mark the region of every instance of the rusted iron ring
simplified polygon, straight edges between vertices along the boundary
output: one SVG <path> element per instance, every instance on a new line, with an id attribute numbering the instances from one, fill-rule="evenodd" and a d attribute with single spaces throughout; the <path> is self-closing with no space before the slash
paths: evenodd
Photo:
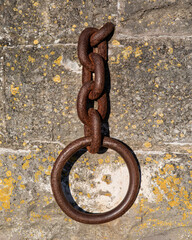
<path id="1" fill-rule="evenodd" d="M 103 213 L 87 213 L 80 211 L 76 209 L 69 203 L 62 190 L 61 181 L 61 174 L 64 167 L 68 160 L 79 150 L 90 145 L 92 140 L 92 137 L 84 137 L 78 139 L 71 143 L 61 152 L 54 165 L 51 175 L 51 184 L 53 193 L 56 200 L 62 211 L 66 213 L 69 217 L 79 222 L 90 224 L 96 224 L 108 222 L 113 220 L 123 215 L 133 204 L 137 196 L 140 185 L 140 174 L 137 162 L 134 156 L 130 150 L 122 143 L 117 140 L 108 137 L 104 137 L 103 142 L 103 147 L 109 148 L 115 151 L 120 154 L 120 155 L 124 160 L 128 168 L 129 172 L 129 178 L 130 178 L 128 191 L 127 191 L 126 195 L 119 205 L 113 209 L 107 212 Z"/>

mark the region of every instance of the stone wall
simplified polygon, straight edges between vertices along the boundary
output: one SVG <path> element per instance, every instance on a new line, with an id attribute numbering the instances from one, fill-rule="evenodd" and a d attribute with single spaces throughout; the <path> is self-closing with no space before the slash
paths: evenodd
<path id="1" fill-rule="evenodd" d="M 27 240 L 85 240 L 117 240 L 182 240 L 192 239 L 192 185 L 190 114 L 190 81 L 192 70 L 192 0 L 95 0 L 90 1 L 70 0 L 0 0 L 0 31 L 0 188 L 0 240 Z M 92 26 L 99 28 L 108 21 L 113 22 L 116 26 L 115 34 L 109 43 L 109 66 L 111 78 L 111 89 L 110 93 L 111 111 L 109 121 L 110 135 L 128 144 L 134 151 L 139 161 L 141 169 L 141 187 L 137 200 L 129 211 L 119 219 L 100 225 L 86 225 L 73 221 L 62 212 L 54 200 L 50 185 L 50 175 L 53 164 L 60 151 L 73 140 L 83 136 L 83 126 L 76 114 L 76 98 L 81 85 L 81 67 L 77 55 L 77 43 L 79 35 L 85 27 Z M 89 211 L 102 212 L 112 208 L 123 198 L 128 185 L 128 174 L 123 160 L 112 151 L 108 151 L 103 155 L 91 155 L 87 153 L 78 160 L 71 170 L 70 183 L 73 195 L 79 205 Z"/>

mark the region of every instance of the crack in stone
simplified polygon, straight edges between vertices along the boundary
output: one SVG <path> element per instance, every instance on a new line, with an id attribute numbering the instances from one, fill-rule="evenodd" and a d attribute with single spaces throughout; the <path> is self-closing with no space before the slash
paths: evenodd
<path id="1" fill-rule="evenodd" d="M 173 228 L 169 228 L 171 229 L 165 230 L 165 231 L 158 234 L 153 234 L 153 235 L 140 238 L 140 240 L 149 240 L 158 239 L 155 237 L 161 237 L 163 238 L 158 238 L 159 240 L 164 239 L 165 236 L 166 237 L 169 232 L 175 231 L 177 229 L 183 229 L 187 228 L 187 229 L 192 227 L 192 225 L 187 225 L 189 226 L 180 226 Z"/>
<path id="2" fill-rule="evenodd" d="M 19 154 L 17 155 L 22 154 L 20 155 L 24 154 L 28 154 L 32 151 L 30 150 L 17 149 L 17 150 L 9 148 L 0 148 L 0 154 L 5 154 L 9 153 L 14 154 Z"/>
<path id="3" fill-rule="evenodd" d="M 31 140 L 33 141 L 28 141 L 29 145 L 31 143 L 44 143 L 53 144 L 57 144 L 64 148 L 65 148 L 65 145 L 62 143 L 58 141 L 53 141 L 39 140 Z"/>
<path id="4" fill-rule="evenodd" d="M 176 9 L 177 8 L 181 8 L 180 4 L 178 3 L 172 3 L 174 4 L 169 3 L 165 5 L 164 5 L 151 8 L 145 9 L 141 9 L 136 11 L 131 14 L 131 16 L 126 18 L 127 19 L 120 20 L 120 22 L 126 22 L 130 20 L 138 19 L 142 19 L 145 16 L 151 13 L 152 12 L 154 12 L 158 10 L 158 11 L 164 9 L 168 9 L 172 8 Z M 188 4 L 182 4 L 182 7 L 185 8 L 186 8 L 191 5 L 190 3 Z"/>

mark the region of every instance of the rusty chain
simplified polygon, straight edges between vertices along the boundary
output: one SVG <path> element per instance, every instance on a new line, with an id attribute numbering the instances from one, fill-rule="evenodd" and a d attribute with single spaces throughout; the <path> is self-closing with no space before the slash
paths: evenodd
<path id="1" fill-rule="evenodd" d="M 80 119 L 84 124 L 84 128 L 85 136 L 92 136 L 92 140 L 91 145 L 87 147 L 88 151 L 91 153 L 97 153 L 102 144 L 101 127 L 101 122 L 105 119 L 107 111 L 107 96 L 104 90 L 105 82 L 105 67 L 107 59 L 107 38 L 111 35 L 114 30 L 114 25 L 111 23 L 106 23 L 102 28 L 98 30 L 94 28 L 86 28 L 81 34 L 79 38 L 78 45 L 78 55 L 80 62 L 83 66 L 82 81 L 83 85 L 79 93 L 77 101 L 77 109 L 78 115 Z M 98 109 L 91 108 L 87 109 L 87 102 L 90 100 L 96 100 L 98 103 Z M 93 79 L 93 72 L 95 77 L 93 81 Z"/>
<path id="2" fill-rule="evenodd" d="M 116 219 L 125 213 L 133 204 L 138 194 L 140 183 L 140 173 L 137 161 L 131 150 L 126 145 L 115 139 L 101 135 L 101 126 L 106 117 L 107 111 L 107 93 L 105 87 L 106 73 L 106 69 L 108 57 L 108 41 L 114 30 L 114 25 L 111 23 L 106 23 L 101 29 L 91 28 L 86 28 L 80 35 L 78 43 L 78 55 L 80 62 L 83 66 L 82 71 L 82 82 L 83 84 L 79 92 L 77 100 L 77 112 L 80 119 L 84 125 L 84 131 L 85 137 L 80 138 L 69 144 L 60 154 L 54 164 L 51 175 L 51 184 L 54 196 L 61 209 L 70 217 L 79 222 L 90 224 L 95 224 L 104 223 Z M 79 150 L 85 146 L 90 153 L 97 153 L 101 147 L 110 148 L 114 150 L 121 155 L 125 162 L 129 171 L 129 188 L 124 198 L 118 206 L 108 212 L 91 214 L 89 213 L 83 212 L 75 208 L 69 201 L 63 192 L 61 184 L 61 176 L 63 168 L 71 157 Z M 97 109 L 94 109 L 94 101 L 97 101 L 98 105 Z"/>

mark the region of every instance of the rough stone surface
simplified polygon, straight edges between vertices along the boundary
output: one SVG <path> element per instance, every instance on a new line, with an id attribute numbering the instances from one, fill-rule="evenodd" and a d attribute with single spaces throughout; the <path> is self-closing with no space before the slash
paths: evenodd
<path id="1" fill-rule="evenodd" d="M 41 1 L 29 0 L 5 0 L 0 2 L 0 94 L 0 239 L 17 240 L 50 240 L 93 240 L 109 239 L 128 240 L 192 240 L 192 209 L 191 124 L 191 103 L 190 99 L 192 66 L 192 0 L 128 0 L 108 1 L 52 0 Z M 101 27 L 108 20 L 116 24 L 116 29 L 113 37 L 109 43 L 109 65 L 111 81 L 110 97 L 111 111 L 109 120 L 110 136 L 119 139 L 129 145 L 134 151 L 139 161 L 141 169 L 141 188 L 136 201 L 130 210 L 120 218 L 105 224 L 92 226 L 73 221 L 60 210 L 53 197 L 50 185 L 50 177 L 52 166 L 60 151 L 73 140 L 83 136 L 83 126 L 76 114 L 76 98 L 81 85 L 81 67 L 77 55 L 77 43 L 80 32 L 87 26 Z M 69 179 L 72 195 L 80 207 L 93 212 L 104 212 L 116 206 L 123 198 L 129 184 L 128 171 L 122 158 L 111 150 L 101 154 L 92 155 L 88 153 L 83 154 L 74 165 L 72 159 Z"/>

